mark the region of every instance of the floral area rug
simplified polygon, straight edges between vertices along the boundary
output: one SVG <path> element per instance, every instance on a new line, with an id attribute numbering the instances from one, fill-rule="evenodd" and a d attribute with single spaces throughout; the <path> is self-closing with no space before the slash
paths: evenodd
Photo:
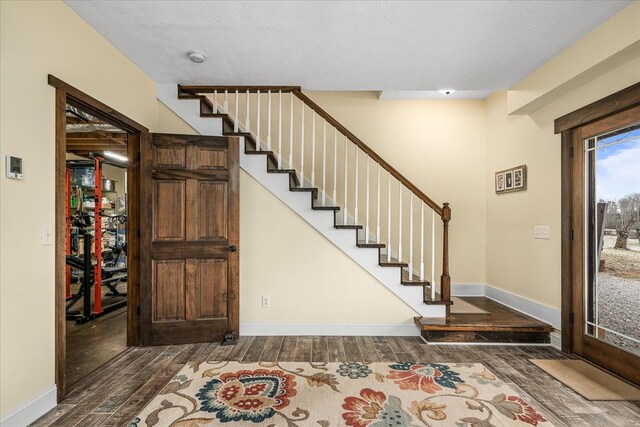
<path id="1" fill-rule="evenodd" d="M 131 423 L 131 427 L 154 426 L 194 427 L 215 425 L 244 426 L 341 426 L 364 427 L 403 426 L 449 426 L 464 427 L 515 426 L 548 426 L 552 424 L 513 389 L 498 379 L 481 364 L 399 363 L 333 363 L 321 364 L 284 362 L 271 363 L 205 362 L 185 366 Z"/>

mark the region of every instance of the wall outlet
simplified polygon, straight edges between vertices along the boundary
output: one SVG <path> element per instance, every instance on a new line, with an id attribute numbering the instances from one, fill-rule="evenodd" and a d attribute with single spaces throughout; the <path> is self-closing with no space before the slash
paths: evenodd
<path id="1" fill-rule="evenodd" d="M 51 224 L 45 224 L 41 226 L 41 244 L 42 246 L 51 245 L 53 244 L 53 228 Z"/>
<path id="2" fill-rule="evenodd" d="M 534 238 L 537 239 L 550 239 L 550 226 L 534 226 Z"/>
<path id="3" fill-rule="evenodd" d="M 262 307 L 265 308 L 270 308 L 270 297 L 268 296 L 263 296 L 262 299 Z"/>

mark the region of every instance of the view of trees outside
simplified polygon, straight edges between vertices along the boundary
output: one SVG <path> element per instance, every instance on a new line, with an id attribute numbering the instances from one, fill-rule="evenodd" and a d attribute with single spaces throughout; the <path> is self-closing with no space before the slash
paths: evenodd
<path id="1" fill-rule="evenodd" d="M 594 316 L 597 316 L 597 323 L 611 331 L 600 330 L 596 335 L 602 339 L 640 355 L 640 127 L 608 138 L 598 139 L 596 146 L 596 199 L 603 210 L 603 218 L 598 218 L 602 225 L 598 239 L 599 264 L 597 268 L 597 299 L 594 303 Z M 614 331 L 622 335 L 609 332 Z"/>

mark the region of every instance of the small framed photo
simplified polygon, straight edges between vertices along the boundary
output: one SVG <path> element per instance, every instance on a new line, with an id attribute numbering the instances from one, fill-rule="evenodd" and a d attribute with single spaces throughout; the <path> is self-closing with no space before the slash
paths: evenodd
<path id="1" fill-rule="evenodd" d="M 510 190 L 514 188 L 513 183 L 513 171 L 511 170 L 506 172 L 505 173 L 505 190 Z"/>
<path id="2" fill-rule="evenodd" d="M 495 173 L 495 190 L 496 194 L 506 193 L 510 192 L 526 190 L 527 184 L 527 169 L 526 165 L 521 165 L 519 166 L 499 171 Z"/>
<path id="3" fill-rule="evenodd" d="M 504 191 L 505 188 L 504 183 L 504 173 L 497 173 L 495 176 L 495 181 L 496 179 L 495 186 L 495 190 L 496 192 L 500 192 Z"/>
<path id="4" fill-rule="evenodd" d="M 524 169 L 522 168 L 518 168 L 513 170 L 513 187 L 516 188 L 523 188 L 524 184 Z"/>

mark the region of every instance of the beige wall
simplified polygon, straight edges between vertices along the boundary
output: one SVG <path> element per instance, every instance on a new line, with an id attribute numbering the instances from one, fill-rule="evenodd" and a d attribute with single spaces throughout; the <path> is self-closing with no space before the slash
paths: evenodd
<path id="1" fill-rule="evenodd" d="M 488 284 L 555 308 L 560 308 L 561 242 L 560 136 L 554 134 L 554 120 L 568 113 L 640 81 L 640 58 L 637 58 L 599 77 L 528 115 L 507 115 L 507 94 L 503 92 L 496 93 L 486 100 L 486 171 L 485 175 L 486 211 L 486 280 Z M 496 195 L 494 189 L 494 172 L 522 164 L 528 164 L 528 186 L 527 191 Z M 551 240 L 533 239 L 533 225 L 551 225 Z"/>
<path id="2" fill-rule="evenodd" d="M 440 205 L 445 202 L 451 203 L 452 217 L 450 231 L 452 279 L 454 283 L 484 283 L 485 279 L 485 215 L 484 175 L 485 153 L 484 147 L 485 129 L 484 102 L 480 100 L 378 100 L 376 92 L 305 92 L 311 98 L 424 192 Z M 404 253 L 408 250 L 407 222 L 405 222 L 403 243 Z M 395 213 L 398 207 L 393 204 L 392 229 L 398 228 Z M 406 219 L 408 204 L 405 200 L 403 213 Z M 397 193 L 397 184 L 392 187 L 394 201 Z M 441 228 L 441 222 L 436 222 L 438 233 Z M 417 209 L 414 214 L 417 229 Z M 416 252 L 418 239 L 417 234 L 415 238 Z M 383 219 L 383 236 L 386 227 Z M 435 247 L 439 254 L 441 246 Z M 361 207 L 364 201 L 360 198 Z"/>
<path id="3" fill-rule="evenodd" d="M 54 224 L 54 89 L 47 84 L 47 74 L 52 74 L 86 92 L 148 127 L 155 130 L 157 118 L 154 83 L 62 2 L 1 1 L 0 6 L 0 86 L 1 99 L 0 154 L 3 160 L 0 182 L 0 255 L 0 337 L 0 417 L 54 384 L 54 246 L 40 246 L 41 224 Z M 4 157 L 8 154 L 20 156 L 24 162 L 24 180 L 15 181 L 4 178 Z"/>

